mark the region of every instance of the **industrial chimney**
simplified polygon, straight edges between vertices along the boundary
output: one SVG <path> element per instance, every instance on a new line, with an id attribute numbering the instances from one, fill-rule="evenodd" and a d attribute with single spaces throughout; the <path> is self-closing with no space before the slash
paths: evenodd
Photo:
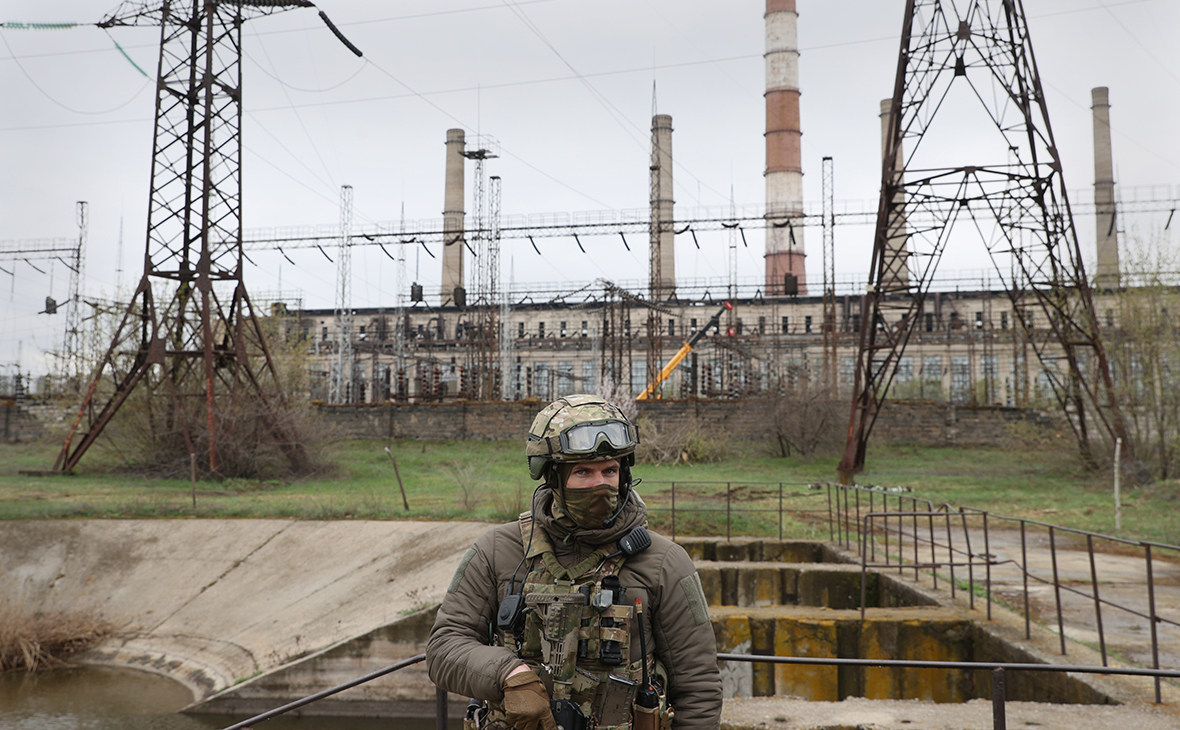
<path id="1" fill-rule="evenodd" d="M 1093 131 L 1094 141 L 1095 190 L 1097 261 L 1095 283 L 1098 288 L 1117 288 L 1120 283 L 1119 256 L 1115 212 L 1113 168 L 1109 116 L 1109 99 L 1107 86 L 1092 88 Z"/>
<path id="2" fill-rule="evenodd" d="M 462 288 L 465 282 L 464 259 L 464 237 L 465 133 L 463 129 L 447 129 L 446 149 L 445 202 L 444 206 L 442 271 L 440 291 L 440 300 L 442 307 L 456 303 L 456 290 Z"/>
<path id="3" fill-rule="evenodd" d="M 802 192 L 801 140 L 798 74 L 797 14 L 795 0 L 767 0 L 765 18 L 766 40 L 765 64 L 766 72 L 766 168 L 765 173 L 767 230 L 765 264 L 765 291 L 769 295 L 806 294 L 804 258 L 803 229 L 798 218 L 803 212 Z"/>
<path id="4" fill-rule="evenodd" d="M 650 233 L 650 253 L 649 280 L 650 298 L 654 301 L 665 301 L 675 295 L 674 214 L 672 148 L 672 116 L 660 114 L 652 117 L 652 142 L 650 176 L 650 219 L 652 223 Z"/>

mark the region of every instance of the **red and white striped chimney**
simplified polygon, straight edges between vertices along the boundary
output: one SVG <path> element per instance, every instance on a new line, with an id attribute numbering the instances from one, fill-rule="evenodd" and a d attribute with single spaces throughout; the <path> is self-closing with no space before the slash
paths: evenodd
<path id="1" fill-rule="evenodd" d="M 766 42 L 765 60 L 766 86 L 766 167 L 765 172 L 767 217 L 768 221 L 765 261 L 765 292 L 772 295 L 791 293 L 787 282 L 790 275 L 797 282 L 798 294 L 806 294 L 804 258 L 803 229 L 796 218 L 803 213 L 800 114 L 798 72 L 797 13 L 795 0 L 767 0 L 765 18 Z"/>

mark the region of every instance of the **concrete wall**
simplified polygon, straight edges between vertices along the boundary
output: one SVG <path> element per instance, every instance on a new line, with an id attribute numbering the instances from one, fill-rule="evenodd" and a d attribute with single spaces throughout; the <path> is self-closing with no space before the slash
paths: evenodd
<path id="1" fill-rule="evenodd" d="M 437 404 L 394 404 L 322 406 L 318 412 L 348 438 L 387 438 L 481 440 L 523 440 L 532 419 L 544 404 L 537 402 L 481 403 L 453 402 Z M 937 445 L 999 446 L 1011 437 L 1014 424 L 1026 424 L 1035 429 L 1058 430 L 1064 426 L 1043 413 L 1004 407 L 969 407 L 920 402 L 893 402 L 886 405 L 875 427 L 874 437 L 882 440 Z M 640 403 L 640 417 L 650 419 L 663 431 L 694 425 L 707 432 L 723 432 L 735 439 L 764 439 L 767 435 L 763 414 L 753 401 L 686 400 Z"/>

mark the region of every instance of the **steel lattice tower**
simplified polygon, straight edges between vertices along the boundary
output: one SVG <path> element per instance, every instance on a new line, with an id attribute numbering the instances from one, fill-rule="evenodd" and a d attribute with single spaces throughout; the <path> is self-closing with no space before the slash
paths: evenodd
<path id="1" fill-rule="evenodd" d="M 862 300 L 856 375 L 848 439 L 839 472 L 845 483 L 864 466 L 866 443 L 910 335 L 916 331 L 937 263 L 948 248 L 960 249 L 973 239 L 984 244 L 1053 394 L 1075 432 L 1083 458 L 1092 460 L 1092 431 L 1113 444 L 1118 436 L 1127 442 L 1097 324 L 1092 298 L 1062 177 L 1062 171 L 1021 0 L 908 0 L 882 163 L 882 183 L 869 287 Z M 900 253 L 888 245 L 904 238 L 912 277 L 891 276 Z M 953 159 L 966 154 L 987 159 Z M 977 115 L 969 120 L 963 113 L 973 109 Z"/>
<path id="2" fill-rule="evenodd" d="M 242 278 L 241 73 L 241 28 L 245 20 L 298 7 L 314 7 L 308 0 L 159 0 L 125 2 L 99 26 L 157 26 L 161 28 L 150 195 L 144 273 L 105 353 L 98 364 L 54 468 L 71 471 L 137 386 L 168 403 L 157 427 L 178 429 L 190 453 L 206 453 L 208 470 L 217 473 L 219 465 L 219 433 L 224 436 L 228 413 L 248 402 L 269 426 L 270 434 L 295 468 L 305 463 L 304 451 L 285 434 L 276 416 L 282 405 L 275 369 Z M 358 54 L 320 13 L 329 28 Z"/>
<path id="3" fill-rule="evenodd" d="M 338 404 L 353 403 L 359 400 L 356 384 L 353 339 L 353 313 L 351 305 L 351 264 L 353 201 L 353 187 L 344 184 L 341 188 L 340 209 L 340 240 L 338 248 L 336 302 L 334 314 L 335 331 L 334 344 L 335 348 L 329 386 L 329 403 Z"/>
<path id="4" fill-rule="evenodd" d="M 82 371 L 82 345 L 81 341 L 82 323 L 82 304 L 81 296 L 85 286 L 84 276 L 85 258 L 85 249 L 88 236 L 89 220 L 88 205 L 87 201 L 77 201 L 77 221 L 79 229 L 78 244 L 72 255 L 69 298 L 63 352 L 64 363 L 63 374 L 71 393 L 76 393 L 81 386 L 81 381 L 87 374 Z"/>

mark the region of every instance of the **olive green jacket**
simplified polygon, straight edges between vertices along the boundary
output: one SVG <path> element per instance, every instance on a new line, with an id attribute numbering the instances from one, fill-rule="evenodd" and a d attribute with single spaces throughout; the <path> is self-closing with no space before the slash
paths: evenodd
<path id="1" fill-rule="evenodd" d="M 618 574 L 629 599 L 641 598 L 647 615 L 644 625 L 647 642 L 668 673 L 668 698 L 675 711 L 674 727 L 678 730 L 717 730 L 722 706 L 722 691 L 716 656 L 716 643 L 694 562 L 680 546 L 654 533 L 650 548 L 626 560 Z M 519 523 L 513 522 L 488 529 L 465 554 L 447 590 L 428 641 L 426 657 L 429 676 L 436 685 L 455 694 L 492 701 L 503 699 L 502 685 L 508 673 L 522 662 L 507 648 L 490 645 L 490 633 L 500 601 L 508 592 L 510 583 L 524 553 Z M 616 541 L 634 527 L 646 523 L 646 507 L 636 493 L 611 528 L 589 530 L 572 527 L 567 518 L 555 519 L 549 509 L 554 495 L 545 487 L 534 496 L 533 511 L 538 525 L 550 536 L 558 561 L 566 568 L 577 564 L 601 547 Z M 631 641 L 631 662 L 641 658 L 640 641 Z M 528 566 L 524 566 L 514 576 L 518 592 Z"/>

